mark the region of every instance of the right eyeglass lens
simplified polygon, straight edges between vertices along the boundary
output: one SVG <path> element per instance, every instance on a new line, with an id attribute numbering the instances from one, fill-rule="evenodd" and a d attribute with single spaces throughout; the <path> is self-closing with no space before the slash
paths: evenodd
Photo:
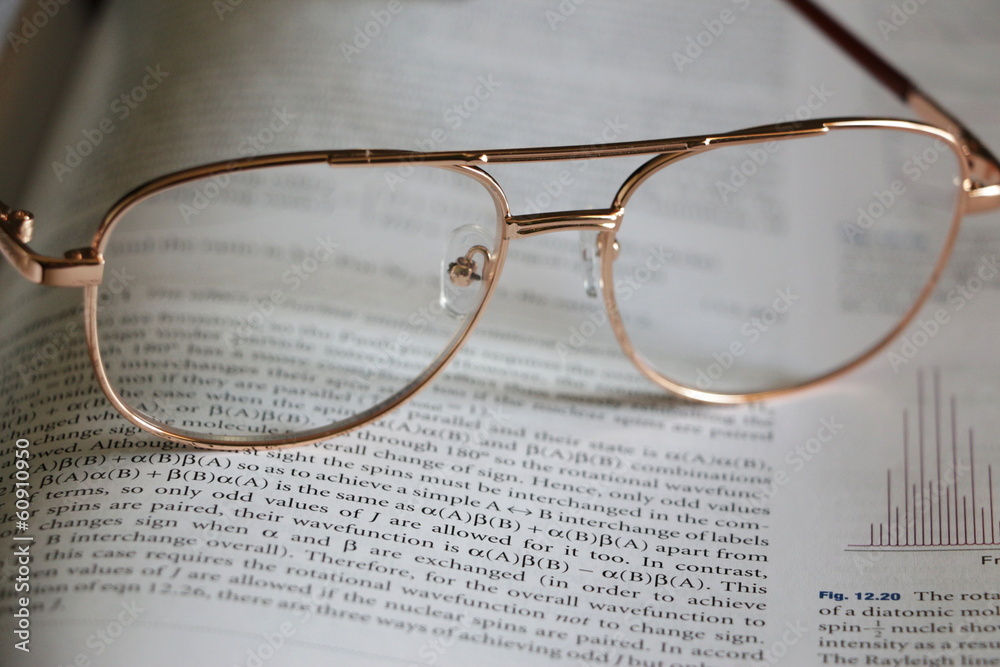
<path id="1" fill-rule="evenodd" d="M 954 146 L 929 133 L 893 129 L 840 127 L 821 135 L 776 142 L 724 146 L 680 160 L 655 171 L 626 202 L 624 219 L 617 237 L 621 248 L 614 266 L 614 294 L 627 337 L 647 371 L 680 385 L 712 393 L 745 394 L 784 388 L 815 380 L 850 363 L 884 341 L 914 311 L 947 248 L 957 216 L 961 171 Z"/>
<path id="2" fill-rule="evenodd" d="M 111 387 L 130 408 L 191 438 L 246 443 L 342 427 L 374 413 L 414 388 L 460 339 L 483 302 L 489 282 L 484 277 L 488 257 L 498 249 L 497 210 L 488 188 L 463 172 L 411 164 L 381 168 L 334 168 L 323 163 L 223 173 L 158 192 L 122 215 L 105 250 L 105 279 L 98 296 L 98 343 Z M 447 267 L 472 248 L 466 279 L 451 281 Z"/>

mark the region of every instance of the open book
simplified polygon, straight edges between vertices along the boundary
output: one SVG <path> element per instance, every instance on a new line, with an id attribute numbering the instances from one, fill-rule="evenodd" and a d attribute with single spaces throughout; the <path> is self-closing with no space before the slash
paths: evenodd
<path id="1" fill-rule="evenodd" d="M 490 309 L 464 349 L 425 392 L 365 428 L 301 449 L 218 452 L 191 449 L 154 437 L 122 418 L 103 397 L 86 357 L 79 290 L 33 286 L 1 267 L 0 537 L 2 665 L 652 665 L 995 664 L 1000 654 L 1000 387 L 994 350 L 1000 240 L 996 213 L 968 219 L 938 290 L 900 339 L 862 368 L 800 395 L 741 406 L 710 407 L 666 398 L 627 362 L 588 287 L 593 282 L 576 240 L 557 233 L 514 243 Z M 49 30 L 67 31 L 68 64 L 44 129 L 19 118 L 44 144 L 5 162 L 5 201 L 36 214 L 33 247 L 50 253 L 87 244 L 101 215 L 122 194 L 164 173 L 208 162 L 294 151 L 353 149 L 439 150 L 592 144 L 691 135 L 822 116 L 913 115 L 780 2 L 531 2 L 166 0 L 140 3 L 122 0 L 85 13 L 78 5 L 30 1 L 10 28 L 2 67 L 24 72 Z M 960 11 L 907 2 L 835 8 L 991 144 L 999 144 L 996 11 L 970 2 Z M 604 207 L 638 160 L 493 166 L 515 213 Z M 322 368 L 321 330 L 259 318 L 246 311 L 253 358 L 242 394 L 211 396 L 225 410 L 273 406 L 269 381 L 290 385 Z M 175 341 L 176 295 L 162 290 L 162 310 L 141 310 L 118 322 L 118 341 L 152 360 L 166 343 L 189 372 L 213 361 L 212 328 L 226 295 L 207 285 L 186 288 L 184 310 L 204 337 Z M 373 372 L 406 362 L 360 325 L 343 340 Z M 213 198 L 240 215 L 241 189 L 179 202 L 193 221 Z M 248 236 L 237 245 L 172 245 L 179 254 L 261 251 Z M 865 265 L 840 277 L 847 303 L 864 303 Z M 333 411 L 351 398 L 346 392 L 309 395 L 311 409 Z M 118 251 L 141 259 L 151 246 L 127 235 Z M 713 259 L 671 251 L 662 257 L 696 268 Z M 185 240 L 156 236 L 156 251 Z M 108 277 L 128 292 L 128 271 Z"/>

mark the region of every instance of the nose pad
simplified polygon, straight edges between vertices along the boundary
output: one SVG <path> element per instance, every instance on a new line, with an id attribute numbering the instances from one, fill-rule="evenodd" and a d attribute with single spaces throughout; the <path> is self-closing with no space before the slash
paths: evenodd
<path id="1" fill-rule="evenodd" d="M 492 260 L 489 248 L 495 237 L 489 230 L 477 225 L 465 225 L 454 230 L 447 241 L 441 265 L 440 282 L 440 304 L 450 316 L 456 319 L 464 317 L 475 310 L 481 302 L 482 286 L 481 281 L 486 274 Z"/>
<path id="2" fill-rule="evenodd" d="M 600 255 L 601 251 L 599 238 L 600 232 L 596 231 L 580 231 L 580 240 L 582 263 L 583 284 L 586 295 L 593 298 L 597 297 L 603 287 L 600 264 Z"/>

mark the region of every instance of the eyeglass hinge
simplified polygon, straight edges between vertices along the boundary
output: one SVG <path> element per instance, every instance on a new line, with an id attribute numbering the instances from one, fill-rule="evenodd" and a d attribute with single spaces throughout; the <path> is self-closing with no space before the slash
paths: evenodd
<path id="1" fill-rule="evenodd" d="M 34 227 L 34 217 L 30 212 L 23 210 L 9 210 L 0 211 L 0 220 L 4 221 L 10 230 L 20 242 L 26 244 L 30 242 L 33 235 Z"/>
<path id="2" fill-rule="evenodd" d="M 966 207 L 966 213 L 972 214 L 996 210 L 1000 207 L 1000 185 L 987 185 L 974 181 L 970 181 L 966 189 L 968 196 Z"/>
<path id="3" fill-rule="evenodd" d="M 90 247 L 68 250 L 63 257 L 52 257 L 38 254 L 28 246 L 34 232 L 34 218 L 30 212 L 15 210 L 0 202 L 0 251 L 24 278 L 34 283 L 53 286 L 80 287 L 100 284 L 103 276 L 104 260 L 98 251 Z"/>

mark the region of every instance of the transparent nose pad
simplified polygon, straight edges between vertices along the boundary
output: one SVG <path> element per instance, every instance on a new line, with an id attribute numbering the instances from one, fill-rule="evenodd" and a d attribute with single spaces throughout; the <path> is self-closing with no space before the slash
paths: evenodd
<path id="1" fill-rule="evenodd" d="M 494 234 L 479 225 L 466 225 L 456 229 L 451 233 L 447 242 L 441 266 L 440 285 L 440 303 L 449 315 L 456 319 L 464 317 L 475 310 L 481 302 L 482 286 L 482 279 L 491 260 L 489 249 L 494 240 Z"/>
<path id="2" fill-rule="evenodd" d="M 603 287 L 601 275 L 600 260 L 600 244 L 598 231 L 580 231 L 580 239 L 584 290 L 588 297 L 597 297 Z"/>

